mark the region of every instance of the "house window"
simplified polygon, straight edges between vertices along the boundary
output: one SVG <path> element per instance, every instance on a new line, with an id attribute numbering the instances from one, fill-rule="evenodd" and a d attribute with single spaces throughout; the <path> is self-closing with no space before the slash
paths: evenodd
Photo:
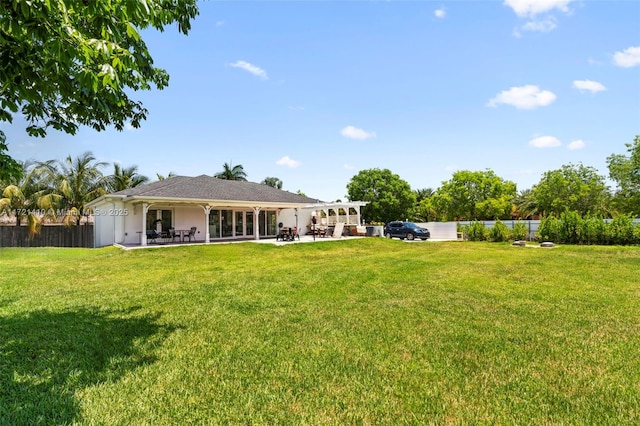
<path id="1" fill-rule="evenodd" d="M 249 236 L 253 236 L 254 234 L 254 213 L 250 211 L 246 211 L 246 235 Z"/>
<path id="2" fill-rule="evenodd" d="M 243 236 L 244 234 L 244 212 L 242 211 L 236 211 L 235 214 L 235 235 L 238 236 Z"/>
<path id="3" fill-rule="evenodd" d="M 147 211 L 146 222 L 146 230 L 155 230 L 159 232 L 168 230 L 169 228 L 173 227 L 172 218 L 172 210 L 163 210 L 151 209 Z"/>

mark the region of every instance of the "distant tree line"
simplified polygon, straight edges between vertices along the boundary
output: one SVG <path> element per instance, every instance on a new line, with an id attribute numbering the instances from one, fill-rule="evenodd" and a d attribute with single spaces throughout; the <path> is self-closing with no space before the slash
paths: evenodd
<path id="1" fill-rule="evenodd" d="M 30 234 L 36 234 L 44 222 L 58 222 L 67 225 L 77 225 L 90 214 L 85 207 L 88 203 L 102 195 L 132 188 L 150 181 L 148 177 L 138 173 L 138 169 L 136 165 L 126 167 L 116 163 L 112 164 L 112 174 L 106 174 L 102 171 L 110 164 L 98 161 L 91 152 L 86 152 L 75 158 L 68 156 L 64 161 L 50 160 L 42 162 L 30 161 L 16 161 L 17 171 L 3 175 L 0 181 L 0 214 L 14 218 L 16 226 L 28 225 Z M 246 173 L 242 165 L 233 166 L 224 162 L 223 170 L 213 176 L 222 179 L 246 181 Z M 279 178 L 268 177 L 263 180 L 262 184 L 281 189 L 283 184 Z M 171 171 L 167 176 L 156 174 L 157 180 L 162 180 L 177 176 Z"/>
<path id="2" fill-rule="evenodd" d="M 370 169 L 360 171 L 347 185 L 348 198 L 352 200 L 369 201 L 362 211 L 363 218 L 368 222 L 384 222 L 407 219 L 422 222 L 432 221 L 522 219 L 557 217 L 566 212 L 575 212 L 581 217 L 613 218 L 622 215 L 640 215 L 640 136 L 636 136 L 633 142 L 626 144 L 628 154 L 612 154 L 607 159 L 609 178 L 616 184 L 613 190 L 607 186 L 605 177 L 599 174 L 595 168 L 580 163 L 563 165 L 560 169 L 545 172 L 539 182 L 531 188 L 518 192 L 515 183 L 497 176 L 492 170 L 476 171 L 463 170 L 455 172 L 450 180 L 443 182 L 440 188 L 411 189 L 409 184 L 388 169 Z"/>

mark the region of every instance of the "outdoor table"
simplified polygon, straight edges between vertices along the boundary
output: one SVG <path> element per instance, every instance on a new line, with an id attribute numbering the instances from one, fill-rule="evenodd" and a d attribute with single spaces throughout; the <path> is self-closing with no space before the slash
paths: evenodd
<path id="1" fill-rule="evenodd" d="M 187 236 L 190 231 L 190 229 L 184 230 L 186 229 L 176 229 L 175 231 L 174 229 L 175 235 L 179 237 L 179 238 L 181 242 L 186 234 Z"/>

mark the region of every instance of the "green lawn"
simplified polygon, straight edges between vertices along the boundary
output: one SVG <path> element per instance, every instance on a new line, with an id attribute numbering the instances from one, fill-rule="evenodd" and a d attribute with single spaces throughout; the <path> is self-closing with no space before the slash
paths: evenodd
<path id="1" fill-rule="evenodd" d="M 495 243 L 409 243 L 378 238 L 281 246 L 249 243 L 124 251 L 116 249 L 0 249 L 0 425 L 41 424 L 140 424 L 159 425 L 237 423 L 252 424 L 638 424 L 640 420 L 640 247 L 563 246 L 553 249 L 513 247 Z"/>

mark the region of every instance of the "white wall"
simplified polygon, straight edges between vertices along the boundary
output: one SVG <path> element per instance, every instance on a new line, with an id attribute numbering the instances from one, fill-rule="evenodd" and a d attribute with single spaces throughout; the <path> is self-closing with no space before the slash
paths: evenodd
<path id="1" fill-rule="evenodd" d="M 457 224 L 454 222 L 428 222 L 424 223 L 415 223 L 419 226 L 429 229 L 431 235 L 430 238 L 432 240 L 457 240 Z"/>
<path id="2" fill-rule="evenodd" d="M 283 209 L 277 216 L 277 224 L 282 223 L 284 228 L 292 228 L 297 226 L 299 234 L 303 234 L 306 230 L 306 226 L 307 222 L 305 220 L 301 215 L 303 212 L 299 210 L 297 213 L 295 209 Z M 298 216 L 296 219 L 296 212 Z"/>

